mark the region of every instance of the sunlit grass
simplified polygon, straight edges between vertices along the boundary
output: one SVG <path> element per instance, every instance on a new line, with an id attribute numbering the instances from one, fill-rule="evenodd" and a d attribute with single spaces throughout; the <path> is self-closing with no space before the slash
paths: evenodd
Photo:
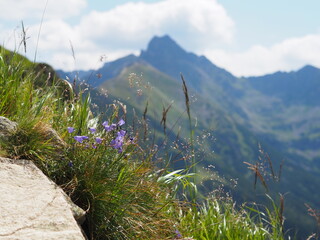
<path id="1" fill-rule="evenodd" d="M 87 212 L 86 220 L 83 227 L 89 239 L 172 239 L 184 237 L 190 237 L 197 239 L 283 239 L 282 224 L 279 218 L 279 209 L 273 201 L 273 209 L 266 208 L 262 211 L 244 206 L 237 209 L 231 199 L 226 203 L 222 199 L 199 197 L 197 193 L 195 170 L 196 159 L 192 142 L 185 146 L 192 146 L 191 153 L 191 165 L 179 170 L 172 170 L 167 159 L 164 168 L 158 169 L 156 165 L 158 156 L 153 155 L 152 147 L 154 143 L 145 142 L 143 149 L 139 144 L 139 135 L 129 126 L 121 122 L 120 108 L 114 105 L 113 110 L 104 115 L 94 116 L 91 110 L 91 99 L 85 87 L 75 86 L 79 89 L 68 89 L 67 97 L 59 79 L 48 80 L 47 72 L 35 71 L 37 65 L 30 62 L 21 56 L 1 48 L 0 53 L 0 115 L 18 123 L 18 129 L 5 142 L 1 142 L 0 155 L 13 158 L 33 160 L 43 172 L 63 188 L 73 201 Z M 188 93 L 184 82 L 186 98 Z M 190 120 L 190 111 L 186 110 Z M 193 138 L 193 132 L 191 132 L 191 142 Z"/>

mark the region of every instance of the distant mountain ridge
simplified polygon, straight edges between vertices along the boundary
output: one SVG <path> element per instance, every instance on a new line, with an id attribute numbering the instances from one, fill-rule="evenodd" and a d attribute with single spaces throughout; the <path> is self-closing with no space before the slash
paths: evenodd
<path id="1" fill-rule="evenodd" d="M 316 189 L 320 189 L 320 69 L 311 66 L 307 66 L 295 72 L 279 72 L 259 77 L 237 78 L 227 71 L 211 63 L 206 57 L 187 52 L 168 36 L 153 38 L 146 49 L 138 57 L 131 55 L 106 64 L 100 69 L 96 71 L 82 72 L 80 78 L 98 89 L 108 89 L 110 99 L 122 100 L 127 106 L 133 107 L 142 114 L 147 100 L 150 109 L 154 108 L 158 113 L 149 116 L 151 123 L 161 132 L 158 119 L 161 115 L 162 107 L 167 106 L 173 101 L 173 112 L 169 115 L 168 126 L 173 125 L 172 120 L 184 112 L 184 99 L 180 88 L 181 84 L 180 73 L 184 74 L 189 90 L 189 94 L 197 100 L 191 103 L 192 114 L 197 118 L 197 134 L 201 135 L 201 131 L 209 131 L 213 129 L 213 134 L 216 140 L 206 144 L 208 149 L 215 152 L 215 159 L 205 159 L 202 164 L 215 164 L 220 173 L 228 178 L 236 178 L 239 182 L 234 195 L 244 200 L 252 200 L 256 195 L 252 188 L 252 178 L 243 162 L 255 162 L 259 155 L 258 142 L 269 153 L 276 167 L 283 159 L 287 159 L 280 186 L 274 186 L 274 193 L 281 192 L 290 192 L 290 196 L 286 206 L 293 210 L 286 213 L 291 221 L 290 226 L 300 222 L 303 215 L 302 227 L 304 232 L 312 226 L 311 221 L 304 210 L 304 203 L 316 204 L 320 198 L 320 194 Z M 149 95 L 144 95 L 137 99 L 134 91 L 129 89 L 128 78 L 131 73 L 135 73 L 155 87 Z M 187 119 L 182 117 L 182 126 L 187 126 Z M 172 135 L 177 134 L 178 129 L 172 128 Z M 62 74 L 72 76 L 75 72 Z"/>
<path id="2" fill-rule="evenodd" d="M 253 87 L 259 91 L 267 95 L 281 98 L 286 104 L 305 104 L 310 105 L 319 106 L 320 100 L 320 71 L 318 68 L 308 65 L 295 72 L 276 72 L 276 73 L 258 77 L 249 77 L 248 80 Z"/>
<path id="3" fill-rule="evenodd" d="M 238 122 L 244 124 L 261 137 L 267 139 L 271 143 L 282 141 L 283 131 L 277 136 L 276 129 L 282 130 L 292 130 L 295 134 L 289 138 L 296 142 L 292 144 L 299 149 L 299 157 L 310 159 L 317 159 L 316 149 L 308 149 L 313 152 L 308 156 L 300 151 L 309 147 L 304 146 L 300 149 L 297 145 L 299 134 L 305 130 L 304 138 L 312 131 L 316 129 L 320 121 L 319 116 L 314 109 L 319 108 L 320 96 L 320 69 L 309 65 L 295 72 L 278 72 L 259 77 L 237 78 L 227 71 L 214 65 L 206 57 L 187 52 L 167 35 L 162 37 L 154 37 L 150 42 L 146 50 L 142 50 L 140 56 L 131 55 L 106 64 L 100 69 L 96 71 L 76 71 L 69 73 L 59 72 L 63 76 L 67 76 L 72 80 L 77 73 L 79 77 L 94 87 L 99 87 L 105 82 L 117 77 L 123 70 L 135 64 L 150 65 L 179 82 L 181 72 L 185 76 L 189 87 L 197 93 L 205 97 L 219 108 L 236 118 Z M 279 116 L 286 111 L 289 117 L 287 126 L 284 116 Z M 313 139 L 317 142 L 319 137 L 317 133 L 313 133 Z M 310 138 L 305 141 L 310 143 Z M 309 145 L 317 145 L 312 143 Z"/>

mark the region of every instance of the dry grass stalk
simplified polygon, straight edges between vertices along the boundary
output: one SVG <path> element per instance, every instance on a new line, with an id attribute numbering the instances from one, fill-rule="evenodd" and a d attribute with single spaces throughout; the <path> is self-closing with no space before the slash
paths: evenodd
<path id="1" fill-rule="evenodd" d="M 127 118 L 127 109 L 125 104 L 124 104 L 120 101 L 116 101 L 117 105 L 121 107 L 120 108 L 122 111 L 122 117 L 126 122 Z"/>
<path id="2" fill-rule="evenodd" d="M 279 217 L 279 221 L 281 225 L 282 229 L 283 227 L 284 219 L 283 215 L 284 209 L 284 197 L 281 193 L 280 195 L 280 206 Z"/>
<path id="3" fill-rule="evenodd" d="M 268 154 L 269 153 L 265 153 L 265 158 L 266 158 L 270 168 L 272 178 L 275 180 L 276 178 L 273 168 L 273 166 L 270 158 Z"/>
<path id="4" fill-rule="evenodd" d="M 252 170 L 254 172 L 255 176 L 254 189 L 256 189 L 257 178 L 259 178 L 261 182 L 267 191 L 269 191 L 268 187 L 264 178 L 260 172 L 259 169 L 257 162 L 256 164 L 252 164 L 247 162 L 244 162 L 244 164 L 248 165 L 248 169 Z"/>
<path id="5" fill-rule="evenodd" d="M 27 37 L 26 39 L 26 33 L 23 21 L 21 21 L 22 29 L 22 36 L 21 45 L 22 43 L 24 47 L 24 51 L 26 55 L 26 50 L 27 52 L 26 47 L 26 41 Z"/>
<path id="6" fill-rule="evenodd" d="M 316 210 L 312 208 L 307 204 L 304 205 L 308 208 L 308 214 L 313 217 L 314 217 L 315 221 L 316 220 L 318 227 L 320 227 L 320 211 L 318 210 Z"/>
<path id="7" fill-rule="evenodd" d="M 182 86 L 185 97 L 185 102 L 187 110 L 187 112 L 189 120 L 191 120 L 190 109 L 190 102 L 189 98 L 188 91 L 184 77 L 181 73 L 180 75 L 182 80 L 183 85 Z"/>
<path id="8" fill-rule="evenodd" d="M 168 111 L 169 111 L 172 105 L 172 102 L 166 109 L 163 105 L 162 118 L 160 122 L 160 126 L 162 123 L 164 128 L 164 133 L 166 136 L 166 124 Z"/>
<path id="9" fill-rule="evenodd" d="M 279 168 L 278 177 L 278 181 L 280 181 L 282 172 L 283 162 L 284 161 L 282 161 Z"/>
<path id="10" fill-rule="evenodd" d="M 143 113 L 143 118 L 144 134 L 144 141 L 146 141 L 148 128 L 147 123 L 146 114 L 147 116 L 148 107 L 148 103 L 147 101 L 146 106 Z"/>

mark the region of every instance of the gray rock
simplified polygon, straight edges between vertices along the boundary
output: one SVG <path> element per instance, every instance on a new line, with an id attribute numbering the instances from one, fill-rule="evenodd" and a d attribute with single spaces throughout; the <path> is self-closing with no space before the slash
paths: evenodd
<path id="1" fill-rule="evenodd" d="M 55 130 L 47 126 L 48 127 L 42 127 L 42 129 L 38 131 L 40 131 L 44 139 L 44 140 L 49 141 L 51 145 L 55 146 L 57 148 L 62 148 L 66 146 L 66 143 L 63 141 Z"/>
<path id="2" fill-rule="evenodd" d="M 0 140 L 6 140 L 6 138 L 17 130 L 17 123 L 14 122 L 2 116 L 0 116 Z"/>
<path id="3" fill-rule="evenodd" d="M 69 205 L 70 205 L 73 216 L 80 226 L 81 225 L 82 225 L 86 219 L 86 212 L 81 208 L 74 203 L 72 201 L 68 195 L 61 189 L 60 189 L 62 194 L 64 195 L 65 199 Z"/>
<path id="4" fill-rule="evenodd" d="M 79 240 L 85 239 L 79 226 L 73 216 L 72 209 L 61 189 L 44 175 L 31 161 L 23 160 L 13 160 L 5 158 L 0 158 L 0 194 L 1 198 L 0 207 L 0 240 L 44 240 Z"/>

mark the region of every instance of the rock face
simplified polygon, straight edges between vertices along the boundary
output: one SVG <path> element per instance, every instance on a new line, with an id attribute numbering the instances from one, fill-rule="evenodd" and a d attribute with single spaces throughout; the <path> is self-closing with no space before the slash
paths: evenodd
<path id="1" fill-rule="evenodd" d="M 17 123 L 13 122 L 6 118 L 2 116 L 0 116 L 0 139 L 2 139 L 4 140 L 10 135 L 17 129 Z"/>
<path id="2" fill-rule="evenodd" d="M 40 240 L 44 239 L 49 240 L 80 240 L 85 239 L 73 215 L 72 208 L 73 208 L 67 200 L 61 189 L 50 180 L 30 161 L 24 160 L 13 160 L 0 157 L 0 195 L 1 199 L 0 206 L 0 239 L 11 240 Z"/>

